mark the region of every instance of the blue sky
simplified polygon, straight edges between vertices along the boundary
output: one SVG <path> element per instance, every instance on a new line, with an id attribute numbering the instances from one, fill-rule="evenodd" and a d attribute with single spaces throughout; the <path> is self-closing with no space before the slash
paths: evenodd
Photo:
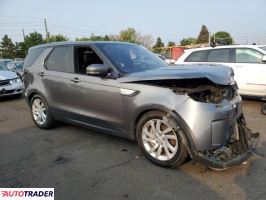
<path id="1" fill-rule="evenodd" d="M 47 0 L 43 1 L 31 0 L 0 0 L 0 35 L 1 39 L 5 33 L 9 35 L 15 40 L 20 41 L 23 39 L 22 34 L 22 28 L 24 28 L 26 34 L 35 30 L 44 34 L 43 18 L 47 18 L 48 29 L 51 34 L 61 33 L 72 39 L 93 33 L 97 35 L 112 34 L 117 34 L 122 29 L 129 27 L 133 27 L 142 34 L 152 34 L 154 38 L 160 36 L 165 43 L 170 40 L 178 42 L 184 37 L 196 37 L 200 30 L 202 24 L 205 24 L 211 33 L 222 30 L 230 32 L 236 39 L 243 43 L 253 41 L 266 43 L 266 0 L 200 0 L 166 0 L 162 1 L 156 0 L 97 0 L 93 1 L 89 0 L 77 0 L 73 1 L 61 0 Z"/>

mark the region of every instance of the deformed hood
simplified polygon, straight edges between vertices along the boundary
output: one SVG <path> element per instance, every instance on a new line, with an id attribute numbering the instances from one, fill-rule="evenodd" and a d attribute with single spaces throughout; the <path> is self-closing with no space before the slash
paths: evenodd
<path id="1" fill-rule="evenodd" d="M 193 64 L 189 65 L 178 65 L 161 68 L 150 70 L 134 73 L 129 74 L 118 79 L 121 83 L 144 81 L 145 80 L 158 80 L 181 79 L 207 78 L 214 83 L 222 85 L 230 85 L 234 83 L 235 82 L 233 78 L 234 73 L 232 69 L 232 68 L 223 65 L 205 64 Z"/>
<path id="2" fill-rule="evenodd" d="M 4 70 L 0 70 L 0 81 L 3 80 L 13 79 L 18 78 L 17 74 L 11 71 Z"/>

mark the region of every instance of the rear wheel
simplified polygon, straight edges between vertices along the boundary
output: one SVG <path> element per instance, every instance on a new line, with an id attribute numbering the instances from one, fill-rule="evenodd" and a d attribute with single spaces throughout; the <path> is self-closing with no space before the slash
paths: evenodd
<path id="1" fill-rule="evenodd" d="M 37 127 L 38 127 L 42 129 L 48 129 L 52 127 L 55 123 L 55 121 L 52 116 L 50 112 L 50 110 L 47 104 L 42 97 L 38 95 L 34 95 L 32 99 L 31 100 L 30 106 L 31 108 L 31 112 L 32 118 Z"/>
<path id="2" fill-rule="evenodd" d="M 140 147 L 147 158 L 154 163 L 161 166 L 168 167 L 177 167 L 181 165 L 185 160 L 188 154 L 185 146 L 182 141 L 180 133 L 181 129 L 172 118 L 165 113 L 160 111 L 151 111 L 144 114 L 139 121 L 137 126 L 136 133 L 137 140 Z"/>

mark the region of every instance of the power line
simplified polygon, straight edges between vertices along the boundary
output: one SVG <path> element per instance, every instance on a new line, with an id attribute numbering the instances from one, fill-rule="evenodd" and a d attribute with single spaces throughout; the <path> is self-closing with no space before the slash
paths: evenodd
<path id="1" fill-rule="evenodd" d="M 20 29 L 21 30 L 15 29 L 17 30 L 0 30 L 0 32 L 19 32 L 22 30 Z M 30 31 L 43 31 L 46 29 L 29 29 L 31 30 L 27 29 L 25 30 Z"/>

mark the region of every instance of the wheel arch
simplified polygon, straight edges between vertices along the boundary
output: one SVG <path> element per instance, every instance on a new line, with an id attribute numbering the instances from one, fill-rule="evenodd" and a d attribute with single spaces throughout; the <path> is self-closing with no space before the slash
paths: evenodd
<path id="1" fill-rule="evenodd" d="M 170 109 L 160 105 L 152 105 L 147 107 L 144 109 L 138 110 L 140 111 L 135 114 L 134 120 L 131 126 L 134 132 L 134 136 L 136 139 L 136 128 L 138 123 L 142 116 L 148 112 L 153 111 L 159 111 L 164 112 L 171 115 L 174 119 L 182 128 L 184 134 L 181 134 L 181 136 L 186 147 L 191 158 L 193 157 L 193 153 L 196 150 L 195 141 L 193 137 L 191 129 L 188 126 L 184 119 L 176 112 Z"/>
<path id="2" fill-rule="evenodd" d="M 30 103 L 34 95 L 39 95 L 40 96 L 47 102 L 45 98 L 44 99 L 44 95 L 39 91 L 37 90 L 33 90 L 27 95 L 26 100 L 28 105 L 30 105 Z"/>

